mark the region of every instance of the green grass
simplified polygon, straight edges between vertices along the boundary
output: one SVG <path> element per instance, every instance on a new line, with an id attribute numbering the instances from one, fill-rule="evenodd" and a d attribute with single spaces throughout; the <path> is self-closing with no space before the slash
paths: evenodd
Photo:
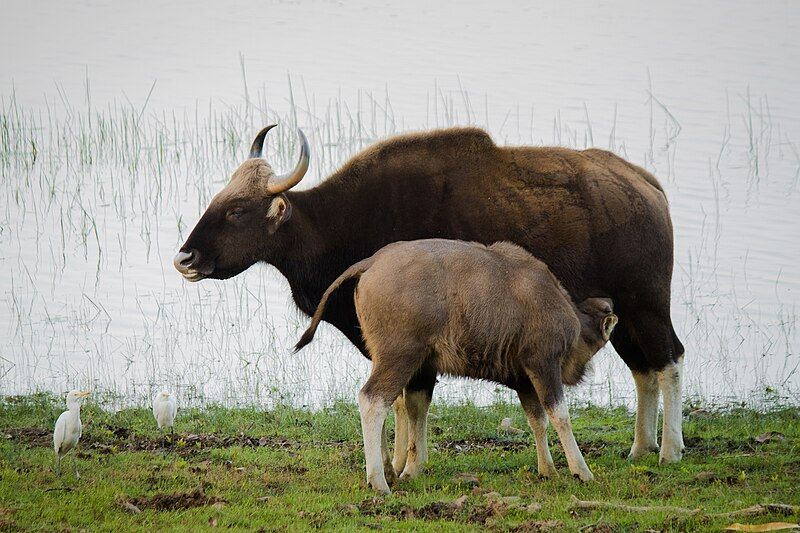
<path id="1" fill-rule="evenodd" d="M 659 466 L 655 454 L 633 465 L 625 458 L 632 438 L 632 417 L 626 410 L 585 407 L 572 410 L 577 439 L 597 480 L 584 484 L 570 477 L 556 437 L 551 436 L 554 459 L 562 475 L 552 480 L 539 479 L 535 472 L 536 456 L 527 434 L 513 437 L 499 435 L 497 427 L 502 417 L 511 416 L 516 427 L 526 427 L 519 406 L 500 404 L 488 407 L 433 405 L 430 423 L 431 454 L 427 472 L 415 480 L 393 486 L 394 494 L 382 500 L 365 487 L 357 407 L 344 403 L 316 412 L 285 407 L 272 410 L 212 408 L 180 410 L 173 453 L 159 451 L 158 434 L 148 408 L 128 409 L 112 413 L 91 402 L 82 411 L 85 428 L 78 462 L 83 478 L 74 480 L 68 460 L 61 478 L 54 476 L 49 432 L 61 408 L 62 400 L 39 395 L 0 400 L 0 529 L 176 530 L 195 531 L 222 527 L 247 530 L 368 529 L 459 530 L 535 530 L 559 524 L 567 531 L 719 530 L 731 522 L 800 521 L 798 513 L 787 516 L 775 513 L 754 517 L 708 517 L 761 503 L 800 504 L 800 409 L 790 408 L 761 413 L 745 409 L 687 413 L 685 424 L 687 452 L 680 465 Z M 670 505 L 702 510 L 688 517 L 662 511 L 635 513 L 620 510 L 572 511 L 570 497 L 639 506 Z M 206 505 L 168 510 L 150 508 L 137 498 L 197 491 L 209 499 Z M 452 479 L 454 474 L 473 472 L 480 480 L 476 491 Z M 520 499 L 498 504 L 481 493 L 490 491 Z M 756 437 L 771 430 L 782 435 L 759 445 Z M 125 502 L 139 503 L 143 512 L 134 515 L 123 507 Z M 446 505 L 463 495 L 469 496 L 463 506 L 453 510 Z M 525 509 L 531 503 L 541 504 L 541 510 Z"/>

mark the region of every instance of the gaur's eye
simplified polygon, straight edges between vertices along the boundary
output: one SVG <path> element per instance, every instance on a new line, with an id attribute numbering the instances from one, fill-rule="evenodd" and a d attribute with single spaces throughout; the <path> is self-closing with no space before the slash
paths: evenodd
<path id="1" fill-rule="evenodd" d="M 235 219 L 233 220 L 240 218 L 244 213 L 245 212 L 244 208 L 240 207 L 235 207 L 227 211 L 226 216 L 226 217 L 230 219 Z"/>

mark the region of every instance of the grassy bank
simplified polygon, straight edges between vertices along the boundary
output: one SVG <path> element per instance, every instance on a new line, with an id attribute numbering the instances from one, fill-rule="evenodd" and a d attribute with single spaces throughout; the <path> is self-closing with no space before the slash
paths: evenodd
<path id="1" fill-rule="evenodd" d="M 84 436 L 78 459 L 82 479 L 74 480 L 68 460 L 61 478 L 54 476 L 50 431 L 64 401 L 46 395 L 0 400 L 0 529 L 193 530 L 220 528 L 294 530 L 314 528 L 454 530 L 525 530 L 562 529 L 568 531 L 719 530 L 731 523 L 800 522 L 798 510 L 762 509 L 743 514 L 726 514 L 761 503 L 800 504 L 800 409 L 790 408 L 761 414 L 743 408 L 723 411 L 689 410 L 685 418 L 687 454 L 680 465 L 659 466 L 655 455 L 633 465 L 625 458 L 632 439 L 632 416 L 623 409 L 573 408 L 576 437 L 597 480 L 584 485 L 570 477 L 556 437 L 551 450 L 561 475 L 555 480 L 540 480 L 535 473 L 536 457 L 528 434 L 502 435 L 497 427 L 503 417 L 511 417 L 515 427 L 527 429 L 519 406 L 432 406 L 430 429 L 432 445 L 428 472 L 414 481 L 395 484 L 393 495 L 381 499 L 365 487 L 358 415 L 355 405 L 343 404 L 315 412 L 286 408 L 271 410 L 209 408 L 180 410 L 172 451 L 165 454 L 151 414 L 146 408 L 109 412 L 91 402 L 83 408 Z M 573 496 L 582 501 L 592 500 L 632 506 L 673 506 L 700 511 L 690 513 L 675 509 L 578 509 Z"/>

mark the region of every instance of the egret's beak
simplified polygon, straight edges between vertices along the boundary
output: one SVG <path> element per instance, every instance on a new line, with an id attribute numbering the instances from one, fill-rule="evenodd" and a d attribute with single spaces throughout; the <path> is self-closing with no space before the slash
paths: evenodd
<path id="1" fill-rule="evenodd" d="M 81 391 L 83 392 L 79 392 L 77 396 L 80 398 L 84 398 L 90 395 L 92 393 L 89 391 Z"/>

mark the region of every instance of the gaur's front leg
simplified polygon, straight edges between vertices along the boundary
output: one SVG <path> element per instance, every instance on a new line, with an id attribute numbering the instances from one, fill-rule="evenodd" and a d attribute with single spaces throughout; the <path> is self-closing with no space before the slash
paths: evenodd
<path id="1" fill-rule="evenodd" d="M 593 481 L 593 475 L 589 469 L 578 446 L 573 433 L 567 404 L 564 398 L 560 369 L 556 363 L 552 368 L 540 369 L 546 371 L 546 376 L 537 371 L 525 369 L 534 387 L 537 397 L 541 399 L 545 407 L 545 411 L 553 424 L 563 447 L 571 473 L 583 481 Z"/>
<path id="2" fill-rule="evenodd" d="M 547 436 L 548 419 L 544 409 L 533 390 L 516 390 L 529 424 L 533 432 L 537 455 L 537 469 L 540 476 L 547 477 L 551 477 L 557 475 L 557 471 L 554 465 L 549 446 Z"/>

